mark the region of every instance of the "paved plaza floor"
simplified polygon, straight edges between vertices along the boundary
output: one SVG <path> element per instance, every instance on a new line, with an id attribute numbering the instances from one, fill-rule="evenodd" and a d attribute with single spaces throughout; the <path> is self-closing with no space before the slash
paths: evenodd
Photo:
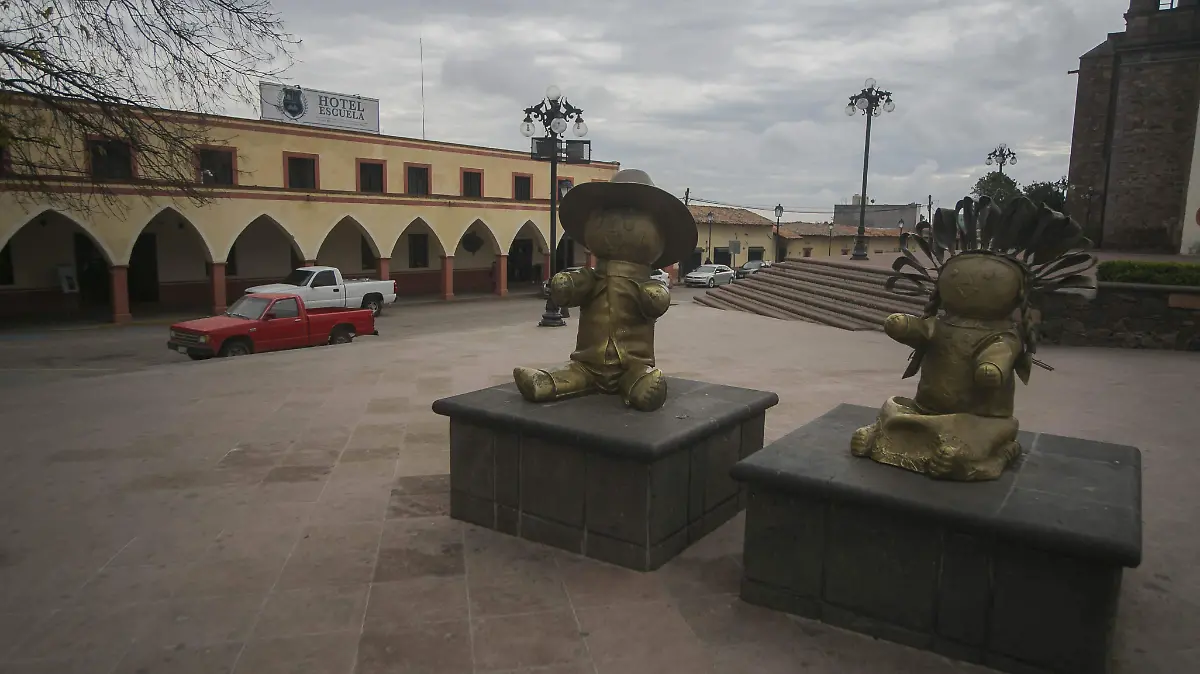
<path id="1" fill-rule="evenodd" d="M 422 320 L 349 345 L 196 363 L 178 360 L 108 368 L 100 357 L 81 375 L 21 373 L 21 362 L 42 363 L 29 339 L 0 340 L 0 668 L 2 674 L 329 674 L 537 672 L 548 674 L 926 673 L 986 671 L 923 652 L 743 604 L 737 599 L 743 521 L 739 516 L 657 572 L 642 574 L 578 558 L 448 519 L 448 423 L 429 410 L 433 399 L 507 381 L 515 364 L 545 364 L 567 357 L 575 329 L 537 329 L 533 300 L 426 309 Z M 1018 394 L 1018 414 L 1024 428 L 1136 445 L 1144 452 L 1145 552 L 1142 567 L 1125 573 L 1114 648 L 1115 672 L 1138 674 L 1200 672 L 1200 477 L 1198 392 L 1200 354 L 1089 349 L 1046 349 L 1039 355 L 1058 369 L 1040 372 Z M 766 415 L 768 443 L 843 401 L 876 406 L 888 395 L 911 393 L 916 380 L 899 380 L 908 350 L 878 333 L 851 333 L 804 323 L 716 311 L 685 302 L 671 308 L 658 327 L 659 363 L 670 375 L 773 390 L 782 401 Z M 113 328 L 45 342 L 62 350 L 59 370 L 71 367 L 70 345 L 139 334 L 136 328 Z M 165 351 L 161 333 L 145 346 Z"/>

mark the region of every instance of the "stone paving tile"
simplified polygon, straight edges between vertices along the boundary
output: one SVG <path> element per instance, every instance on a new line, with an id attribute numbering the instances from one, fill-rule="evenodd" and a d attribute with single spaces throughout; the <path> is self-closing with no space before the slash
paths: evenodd
<path id="1" fill-rule="evenodd" d="M 234 674 L 350 674 L 354 668 L 360 635 L 354 632 L 256 640 L 247 643 L 234 670 Z"/>
<path id="2" fill-rule="evenodd" d="M 391 674 L 395 672 L 420 672 L 430 674 L 473 674 L 471 635 L 467 620 L 447 622 L 424 623 L 393 632 L 364 632 L 359 641 L 355 674 Z"/>
<path id="3" fill-rule="evenodd" d="M 362 627 L 368 592 L 368 584 L 349 586 L 325 586 L 282 591 L 272 594 L 263 608 L 253 631 L 254 638 L 259 639 L 339 632 L 358 632 Z"/>
<path id="4" fill-rule="evenodd" d="M 239 361 L 236 373 L 221 362 L 152 368 L 133 376 L 116 375 L 0 390 L 0 421 L 13 441 L 0 448 L 7 469 L 0 477 L 0 611 L 0 673 L 157 672 L 227 671 L 233 656 L 237 674 L 361 674 L 377 671 L 572 674 L 837 672 L 870 674 L 982 672 L 979 668 L 745 604 L 737 598 L 743 517 L 736 518 L 654 573 L 639 574 L 447 519 L 448 423 L 428 409 L 434 397 L 508 381 L 513 364 L 541 364 L 548 353 L 569 352 L 574 331 L 543 331 L 530 324 L 500 329 L 481 328 L 376 344 L 364 338 L 347 350 L 298 352 Z M 1200 622 L 1200 548 L 1191 526 L 1200 513 L 1200 465 L 1191 449 L 1200 428 L 1189 394 L 1200 375 L 1200 360 L 1183 354 L 1047 348 L 1045 356 L 1058 370 L 1035 378 L 1017 396 L 1022 428 L 1137 444 L 1144 450 L 1145 563 L 1125 575 L 1114 647 L 1114 674 L 1200 671 L 1195 635 Z M 660 364 L 668 373 L 778 391 L 782 403 L 768 414 L 767 439 L 777 438 L 842 401 L 878 406 L 884 391 L 903 395 L 916 383 L 898 379 L 907 350 L 883 337 L 738 315 L 736 321 L 713 321 L 712 311 L 679 305 L 659 324 Z M 66 403 L 75 411 L 68 417 L 45 412 Z M 700 329 L 713 337 L 711 345 L 690 339 Z"/>

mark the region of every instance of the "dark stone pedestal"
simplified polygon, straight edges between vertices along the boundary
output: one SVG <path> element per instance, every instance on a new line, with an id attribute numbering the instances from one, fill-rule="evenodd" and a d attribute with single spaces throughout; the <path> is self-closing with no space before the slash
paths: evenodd
<path id="1" fill-rule="evenodd" d="M 654 570 L 734 515 L 744 506 L 744 493 L 728 473 L 735 463 L 763 447 L 765 410 L 778 402 L 777 394 L 679 379 L 669 379 L 669 397 L 664 407 L 650 414 L 625 408 L 617 395 L 596 395 L 544 404 L 525 402 L 512 383 L 435 401 L 432 410 L 450 418 L 451 452 L 451 517 L 637 570 Z"/>
<path id="2" fill-rule="evenodd" d="M 1137 567 L 1141 558 L 1141 462 L 1137 448 L 1044 434 L 1021 433 L 1020 440 L 1026 452 L 1016 467 L 995 482 L 980 483 L 942 482 L 849 454 L 851 432 L 875 420 L 877 409 L 843 404 L 738 464 L 732 475 L 749 487 L 742 596 L 743 600 L 1009 672 L 1086 674 L 1105 672 L 1123 567 Z"/>

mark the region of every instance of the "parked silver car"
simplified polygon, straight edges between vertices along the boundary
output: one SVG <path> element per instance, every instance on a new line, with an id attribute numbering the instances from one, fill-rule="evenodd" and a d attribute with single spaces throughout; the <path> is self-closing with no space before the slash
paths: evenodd
<path id="1" fill-rule="evenodd" d="M 685 276 L 684 281 L 685 285 L 689 287 L 705 286 L 710 288 L 724 284 L 732 283 L 735 277 L 735 271 L 726 265 L 708 264 L 699 267 Z"/>

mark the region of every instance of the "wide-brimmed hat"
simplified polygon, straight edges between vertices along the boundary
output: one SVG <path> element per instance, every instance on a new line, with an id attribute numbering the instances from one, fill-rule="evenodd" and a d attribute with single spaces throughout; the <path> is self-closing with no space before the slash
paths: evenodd
<path id="1" fill-rule="evenodd" d="M 602 209 L 627 207 L 650 213 L 664 240 L 663 252 L 652 266 L 662 268 L 684 260 L 694 252 L 697 241 L 697 231 L 695 221 L 690 211 L 677 197 L 655 186 L 647 173 L 637 169 L 625 169 L 617 172 L 608 182 L 585 183 L 574 187 L 561 199 L 559 214 L 563 229 L 569 236 L 587 245 L 584 235 L 585 224 L 593 211 Z"/>

